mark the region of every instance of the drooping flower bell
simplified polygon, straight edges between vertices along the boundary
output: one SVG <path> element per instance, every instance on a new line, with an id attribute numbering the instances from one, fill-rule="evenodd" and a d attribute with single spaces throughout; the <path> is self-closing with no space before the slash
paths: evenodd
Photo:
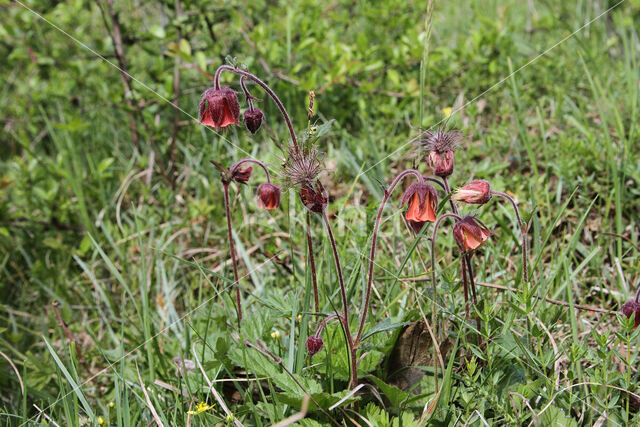
<path id="1" fill-rule="evenodd" d="M 471 216 L 466 216 L 455 223 L 453 231 L 454 239 L 462 252 L 468 252 L 476 249 L 492 235 L 491 231 L 475 217 Z"/>
<path id="2" fill-rule="evenodd" d="M 305 184 L 301 186 L 299 193 L 300 198 L 304 206 L 313 213 L 323 213 L 328 205 L 328 196 L 326 191 L 320 181 L 316 179 L 315 184 Z"/>
<path id="3" fill-rule="evenodd" d="M 258 207 L 262 209 L 272 210 L 277 208 L 279 206 L 281 193 L 279 187 L 273 183 L 267 182 L 259 185 L 257 190 L 258 202 Z"/>
<path id="4" fill-rule="evenodd" d="M 635 328 L 637 328 L 640 324 L 640 303 L 633 300 L 627 300 L 623 305 L 621 309 L 622 313 L 629 319 L 634 314 Z"/>
<path id="5" fill-rule="evenodd" d="M 225 127 L 232 124 L 238 124 L 240 110 L 236 93 L 230 87 L 221 87 L 217 89 L 213 88 L 208 89 L 203 93 L 199 108 L 199 122 L 207 126 L 213 127 L 217 130 L 222 127 Z"/>
<path id="6" fill-rule="evenodd" d="M 321 337 L 320 336 L 312 335 L 307 339 L 306 343 L 306 347 L 308 352 L 311 357 L 318 353 L 322 348 L 323 346 L 323 341 Z"/>
<path id="7" fill-rule="evenodd" d="M 421 183 L 412 183 L 404 193 L 401 200 L 401 205 L 403 206 L 408 203 L 408 208 L 406 212 L 405 217 L 415 232 L 419 232 L 426 222 L 435 222 L 436 218 L 436 212 L 438 201 L 436 189 L 431 185 L 423 182 Z"/>
<path id="8" fill-rule="evenodd" d="M 456 191 L 452 197 L 456 201 L 460 201 L 471 204 L 486 204 L 492 197 L 490 185 L 486 180 L 475 180 L 463 186 Z"/>
<path id="9" fill-rule="evenodd" d="M 258 131 L 261 126 L 264 116 L 263 112 L 259 109 L 254 107 L 253 109 L 249 109 L 243 112 L 243 120 L 246 127 L 253 135 Z"/>

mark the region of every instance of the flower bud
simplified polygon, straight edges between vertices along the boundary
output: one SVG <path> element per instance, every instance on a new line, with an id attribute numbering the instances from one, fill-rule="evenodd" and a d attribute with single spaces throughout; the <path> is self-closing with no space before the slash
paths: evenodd
<path id="1" fill-rule="evenodd" d="M 453 196 L 453 200 L 471 204 L 486 204 L 491 198 L 491 191 L 489 182 L 485 180 L 475 180 L 458 189 Z"/>
<path id="2" fill-rule="evenodd" d="M 235 91 L 228 87 L 220 87 L 219 89 L 213 88 L 208 89 L 203 93 L 199 108 L 199 120 L 201 124 L 208 126 L 213 127 L 217 130 L 222 127 L 225 127 L 232 124 L 238 124 L 239 114 L 239 106 L 237 97 Z"/>
<path id="3" fill-rule="evenodd" d="M 441 177 L 446 177 L 450 176 L 453 172 L 454 166 L 454 161 L 455 151 L 448 151 L 441 153 L 432 150 L 429 154 L 429 163 L 430 163 L 435 175 Z"/>
<path id="4" fill-rule="evenodd" d="M 308 352 L 311 358 L 313 356 L 321 350 L 323 346 L 323 342 L 322 338 L 318 336 L 312 335 L 307 339 L 306 343 L 306 347 Z"/>
<path id="5" fill-rule="evenodd" d="M 262 209 L 272 210 L 275 209 L 279 206 L 280 198 L 280 189 L 277 185 L 267 182 L 259 185 L 257 190 L 258 202 L 258 207 Z"/>
<path id="6" fill-rule="evenodd" d="M 244 111 L 243 116 L 243 120 L 246 127 L 253 135 L 258 131 L 261 126 L 264 115 L 262 111 L 256 108 L 251 109 Z"/>
<path id="7" fill-rule="evenodd" d="M 434 222 L 436 219 L 436 210 L 438 201 L 436 189 L 432 185 L 424 183 L 415 183 L 410 185 L 403 195 L 401 201 L 402 206 L 408 203 L 408 208 L 405 217 L 416 233 L 420 231 L 423 225 L 427 222 Z"/>
<path id="8" fill-rule="evenodd" d="M 633 300 L 629 300 L 624 303 L 621 309 L 622 313 L 629 319 L 632 315 L 636 315 L 634 319 L 636 329 L 640 324 L 640 303 L 636 302 Z"/>
<path id="9" fill-rule="evenodd" d="M 468 252 L 477 248 L 491 236 L 491 231 L 475 217 L 471 216 L 466 216 L 455 223 L 453 231 L 454 239 L 462 252 Z"/>
<path id="10" fill-rule="evenodd" d="M 313 187 L 311 184 L 305 184 L 301 187 L 299 195 L 302 202 L 307 209 L 315 213 L 320 213 L 324 212 L 328 204 L 328 194 L 318 179 Z"/>

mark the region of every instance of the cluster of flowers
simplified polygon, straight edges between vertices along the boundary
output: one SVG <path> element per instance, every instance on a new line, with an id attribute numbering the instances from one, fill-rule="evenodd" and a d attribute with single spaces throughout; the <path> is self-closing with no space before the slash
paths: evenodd
<path id="1" fill-rule="evenodd" d="M 323 170 L 322 155 L 310 144 L 299 145 L 289 116 L 280 100 L 267 84 L 248 71 L 223 64 L 216 72 L 213 87 L 204 92 L 200 105 L 200 123 L 217 129 L 239 124 L 240 108 L 236 93 L 232 88 L 220 86 L 220 73 L 227 71 L 240 76 L 240 85 L 249 106 L 242 114 L 244 124 L 251 133 L 258 132 L 264 119 L 264 113 L 252 103 L 259 100 L 252 96 L 245 85 L 245 79 L 251 80 L 263 89 L 276 104 L 289 129 L 290 143 L 279 172 L 286 187 L 295 189 L 307 212 L 307 244 L 317 315 L 322 316 L 317 288 L 313 244 L 310 225 L 310 215 L 315 214 L 322 218 L 332 249 L 342 303 L 342 312 L 327 315 L 320 321 L 316 332 L 307 339 L 306 346 L 311 357 L 321 350 L 323 345 L 321 334 L 327 322 L 334 319 L 342 323 L 350 351 L 351 387 L 357 386 L 357 350 L 362 339 L 370 299 L 378 234 L 385 206 L 397 186 L 407 177 L 413 177 L 417 180 L 407 188 L 400 200 L 401 205 L 406 207 L 405 220 L 415 233 L 421 233 L 426 223 L 434 223 L 431 239 L 431 251 L 433 296 L 433 328 L 437 325 L 435 245 L 439 224 L 448 217 L 454 220 L 453 231 L 454 239 L 461 252 L 461 277 L 463 282 L 466 314 L 469 319 L 469 286 L 476 302 L 471 256 L 493 233 L 475 216 L 461 216 L 456 203 L 481 205 L 489 202 L 494 195 L 507 199 L 515 210 L 522 237 L 522 278 L 527 282 L 526 224 L 522 221 L 515 200 L 508 194 L 492 190 L 489 182 L 482 180 L 472 181 L 452 193 L 447 179 L 454 171 L 456 149 L 462 139 L 460 131 L 423 131 L 416 140 L 417 152 L 421 164 L 429 166 L 434 176 L 426 176 L 417 169 L 407 169 L 396 176 L 385 192 L 378 210 L 371 241 L 367 284 L 357 332 L 351 335 L 349 309 L 339 255 L 330 222 L 326 213 L 329 197 L 318 176 Z M 266 209 L 276 209 L 280 201 L 280 187 L 272 183 L 267 166 L 259 160 L 244 158 L 227 168 L 212 162 L 220 171 L 225 197 L 229 244 L 236 285 L 236 303 L 239 322 L 242 318 L 240 291 L 238 284 L 237 263 L 233 244 L 229 206 L 229 183 L 234 182 L 244 184 L 249 181 L 252 171 L 250 163 L 261 167 L 266 175 L 267 182 L 260 184 L 257 189 L 258 207 Z M 449 200 L 451 211 L 438 216 L 438 192 L 432 184 L 436 184 Z M 313 114 L 311 97 L 309 119 Z M 437 362 L 435 367 L 437 380 Z"/>

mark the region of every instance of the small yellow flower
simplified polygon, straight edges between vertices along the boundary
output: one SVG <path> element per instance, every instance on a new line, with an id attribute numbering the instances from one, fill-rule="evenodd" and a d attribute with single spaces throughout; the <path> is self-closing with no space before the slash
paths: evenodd
<path id="1" fill-rule="evenodd" d="M 298 314 L 296 318 L 297 323 L 298 322 L 301 322 L 302 320 L 302 315 L 300 314 Z"/>
<path id="2" fill-rule="evenodd" d="M 198 415 L 209 410 L 213 408 L 213 405 L 207 405 L 204 401 L 197 404 L 196 405 L 196 410 L 194 411 L 189 411 L 186 413 L 194 415 Z"/>
<path id="3" fill-rule="evenodd" d="M 445 117 L 449 117 L 451 115 L 452 111 L 452 107 L 447 107 L 442 109 L 442 112 Z"/>
<path id="4" fill-rule="evenodd" d="M 275 331 L 271 333 L 272 340 L 273 339 L 279 341 L 281 337 L 281 335 L 279 331 Z"/>
<path id="5" fill-rule="evenodd" d="M 227 415 L 225 419 L 227 424 L 228 425 L 234 422 L 235 420 L 235 416 L 231 413 Z"/>
<path id="6" fill-rule="evenodd" d="M 101 416 L 100 415 L 97 419 L 97 423 L 100 425 L 103 425 L 105 421 L 103 417 Z"/>
<path id="7" fill-rule="evenodd" d="M 113 401 L 110 401 L 108 404 L 109 408 L 114 408 L 115 405 Z"/>

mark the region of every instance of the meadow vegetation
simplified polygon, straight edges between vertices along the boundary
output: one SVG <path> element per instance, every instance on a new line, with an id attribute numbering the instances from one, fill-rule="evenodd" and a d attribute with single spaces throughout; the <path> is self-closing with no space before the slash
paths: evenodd
<path id="1" fill-rule="evenodd" d="M 640 306 L 632 304 L 640 287 L 639 197 L 640 1 L 500 1 L 422 2 L 201 1 L 22 1 L 0 2 L 1 110 L 0 169 L 0 419 L 8 425 L 271 425 L 448 425 L 638 425 L 640 394 L 637 367 Z M 439 130 L 456 136 L 455 174 L 434 176 L 429 141 Z M 220 85 L 234 89 L 240 116 L 232 104 L 224 117 L 202 115 L 215 104 L 215 74 L 221 65 Z M 519 207 L 523 221 L 497 192 L 489 202 L 483 183 L 453 195 L 438 185 L 458 189 L 471 181 L 485 182 Z M 255 74 L 277 94 L 292 120 L 289 129 L 276 104 L 245 72 Z M 478 217 L 461 228 L 443 220 L 433 241 L 434 220 L 455 208 L 461 217 Z M 299 154 L 318 160 L 318 175 L 300 177 Z M 395 176 L 417 169 L 393 194 L 386 193 Z M 236 164 L 241 159 L 260 160 L 271 175 L 268 180 L 258 163 Z M 522 231 L 526 231 L 529 259 L 524 269 Z M 248 91 L 262 119 L 246 101 Z M 431 189 L 409 187 L 416 179 Z M 380 203 L 388 202 L 377 225 Z"/>

